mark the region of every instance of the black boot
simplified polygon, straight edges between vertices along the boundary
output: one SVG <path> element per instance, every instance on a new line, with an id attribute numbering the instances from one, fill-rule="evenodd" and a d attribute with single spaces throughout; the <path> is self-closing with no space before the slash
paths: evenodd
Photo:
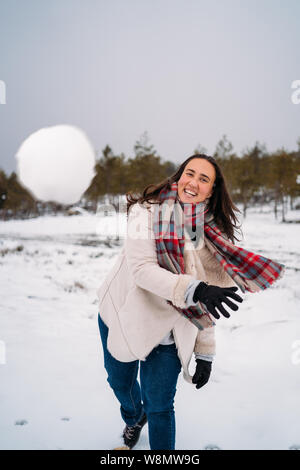
<path id="1" fill-rule="evenodd" d="M 124 429 L 122 437 L 123 437 L 124 443 L 125 445 L 131 449 L 135 446 L 139 439 L 141 431 L 143 427 L 146 423 L 147 421 L 147 417 L 145 413 L 144 414 L 141 419 L 140 419 L 136 425 L 130 426 L 126 425 Z"/>

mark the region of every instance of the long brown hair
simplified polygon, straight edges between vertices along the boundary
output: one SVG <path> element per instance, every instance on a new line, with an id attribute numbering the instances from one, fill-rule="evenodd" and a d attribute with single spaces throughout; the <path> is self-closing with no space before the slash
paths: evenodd
<path id="1" fill-rule="evenodd" d="M 145 202 L 152 204 L 160 204 L 159 193 L 164 189 L 170 190 L 172 183 L 179 180 L 185 168 L 189 161 L 195 158 L 205 159 L 214 166 L 216 174 L 216 178 L 214 183 L 213 192 L 209 200 L 207 207 L 209 212 L 213 215 L 215 222 L 221 231 L 234 243 L 234 240 L 239 240 L 235 235 L 235 230 L 240 230 L 240 226 L 237 225 L 238 219 L 235 212 L 241 212 L 233 202 L 227 188 L 225 179 L 220 167 L 216 161 L 212 156 L 208 156 L 204 154 L 195 154 L 188 158 L 182 163 L 174 174 L 157 184 L 153 184 L 147 185 L 140 196 L 135 196 L 130 192 L 126 193 L 127 205 L 127 215 L 131 206 L 137 202 L 141 204 Z"/>

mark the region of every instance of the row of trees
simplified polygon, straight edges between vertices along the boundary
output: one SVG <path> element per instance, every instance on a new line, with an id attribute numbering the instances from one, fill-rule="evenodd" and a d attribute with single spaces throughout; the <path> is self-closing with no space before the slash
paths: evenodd
<path id="1" fill-rule="evenodd" d="M 282 219 L 284 221 L 288 202 L 292 210 L 295 206 L 296 197 L 300 196 L 300 138 L 298 143 L 298 150 L 289 152 L 282 148 L 272 153 L 268 153 L 264 145 L 257 143 L 251 148 L 246 150 L 240 156 L 235 153 L 225 134 L 217 145 L 213 155 L 219 163 L 226 178 L 230 192 L 235 203 L 241 203 L 245 216 L 248 207 L 254 204 L 272 204 L 276 218 L 280 207 Z M 172 162 L 163 160 L 149 142 L 148 136 L 145 132 L 134 146 L 134 157 L 126 159 L 125 154 L 115 155 L 110 147 L 106 146 L 101 155 L 96 161 L 94 178 L 78 204 L 85 208 L 96 212 L 99 203 L 107 202 L 119 210 L 119 196 L 131 190 L 139 194 L 149 183 L 158 183 L 176 171 L 179 165 Z M 54 202 L 43 203 L 34 199 L 31 195 L 20 183 L 15 172 L 8 176 L 0 169 L 0 215 L 4 218 L 11 216 L 21 216 L 26 217 L 37 214 L 65 209 L 70 206 L 63 206 Z M 208 153 L 204 147 L 198 146 L 190 155 L 197 153 Z"/>

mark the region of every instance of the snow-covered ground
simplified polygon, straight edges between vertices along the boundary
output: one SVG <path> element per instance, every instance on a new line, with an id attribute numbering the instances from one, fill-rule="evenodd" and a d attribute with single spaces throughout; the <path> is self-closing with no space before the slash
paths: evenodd
<path id="1" fill-rule="evenodd" d="M 0 384 L 0 449 L 109 449 L 121 443 L 120 437 L 124 424 L 120 417 L 119 406 L 107 382 L 97 322 L 98 311 L 96 290 L 113 264 L 123 244 L 123 239 L 107 241 L 107 235 L 119 222 L 122 236 L 126 222 L 124 213 L 117 222 L 117 217 L 98 217 L 91 215 L 41 217 L 29 220 L 0 222 Z M 244 295 L 245 300 L 238 312 L 232 312 L 230 319 L 221 318 L 217 324 L 217 354 L 209 383 L 199 390 L 186 382 L 180 374 L 176 398 L 177 449 L 203 449 L 210 445 L 225 449 L 288 449 L 300 445 L 300 329 L 299 288 L 300 254 L 299 250 L 300 224 L 282 224 L 274 220 L 273 213 L 266 208 L 263 212 L 253 209 L 249 211 L 243 225 L 244 239 L 240 245 L 286 264 L 286 272 L 283 278 L 270 289 L 261 293 Z M 136 449 L 149 449 L 146 425 Z M 287 218 L 299 218 L 299 213 L 289 212 Z"/>

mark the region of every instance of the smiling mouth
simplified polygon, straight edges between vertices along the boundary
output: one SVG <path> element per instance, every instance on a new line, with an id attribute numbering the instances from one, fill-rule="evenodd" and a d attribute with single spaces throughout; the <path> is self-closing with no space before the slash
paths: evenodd
<path id="1" fill-rule="evenodd" d="M 193 197 L 197 196 L 197 194 L 191 191 L 184 189 L 184 193 L 191 197 Z"/>

